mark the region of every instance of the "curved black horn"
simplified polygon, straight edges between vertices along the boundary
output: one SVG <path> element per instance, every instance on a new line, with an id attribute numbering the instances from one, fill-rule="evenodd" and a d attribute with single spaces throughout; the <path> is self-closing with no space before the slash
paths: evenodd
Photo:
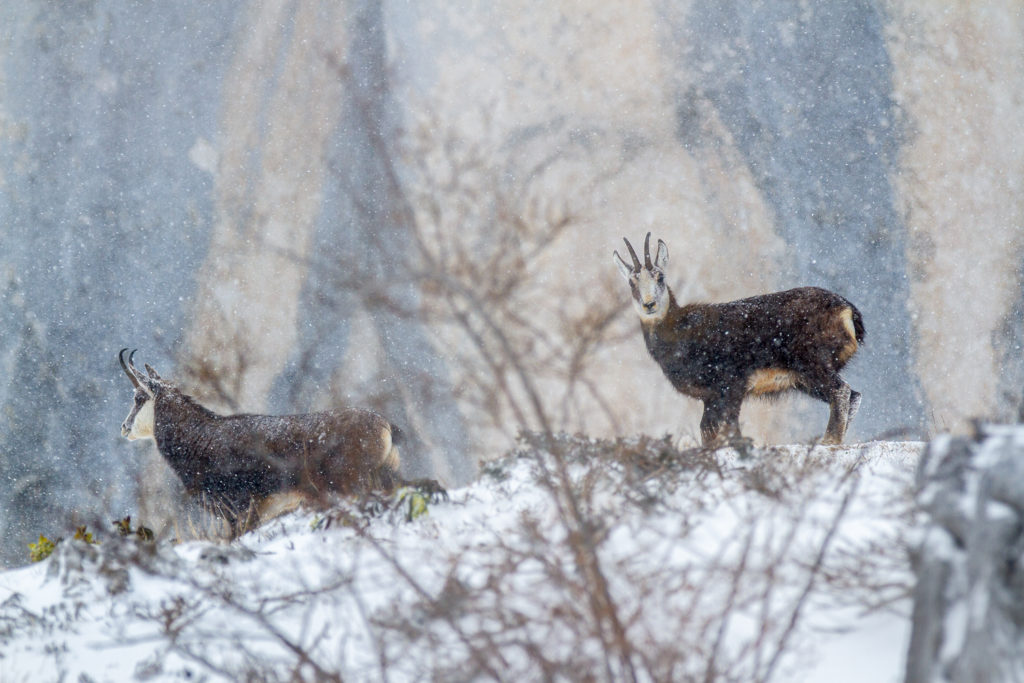
<path id="1" fill-rule="evenodd" d="M 632 259 L 634 268 L 634 272 L 639 273 L 641 269 L 641 265 L 636 253 L 631 245 L 628 240 L 624 237 L 623 239 L 627 247 Z"/>
<path id="2" fill-rule="evenodd" d="M 132 350 L 129 356 L 127 365 L 124 359 L 124 353 L 129 350 L 125 347 L 119 353 L 119 361 L 122 368 L 132 382 L 133 386 L 142 389 L 141 384 L 135 373 L 133 367 L 131 367 L 133 355 L 137 350 Z"/>
<path id="3" fill-rule="evenodd" d="M 645 266 L 648 270 L 653 270 L 653 265 L 651 259 L 649 244 L 651 235 L 651 232 L 648 232 L 645 238 L 644 248 L 644 252 Z"/>

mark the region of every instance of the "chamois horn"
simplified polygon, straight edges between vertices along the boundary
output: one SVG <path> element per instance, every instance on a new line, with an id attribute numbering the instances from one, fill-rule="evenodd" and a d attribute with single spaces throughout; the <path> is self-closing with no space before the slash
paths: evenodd
<path id="1" fill-rule="evenodd" d="M 638 257 L 636 253 L 631 245 L 628 240 L 624 237 L 623 239 L 626 245 L 633 262 L 634 272 L 639 273 L 641 269 L 641 265 Z"/>
<path id="2" fill-rule="evenodd" d="M 137 349 L 130 352 L 127 365 L 124 359 L 124 353 L 129 350 L 125 346 L 119 353 L 119 361 L 122 368 L 131 381 L 134 387 L 147 391 L 141 384 L 137 376 L 132 363 L 132 359 Z"/>

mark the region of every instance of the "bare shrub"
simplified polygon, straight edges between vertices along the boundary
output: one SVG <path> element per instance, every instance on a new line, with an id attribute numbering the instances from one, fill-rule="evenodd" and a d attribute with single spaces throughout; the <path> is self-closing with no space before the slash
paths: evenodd
<path id="1" fill-rule="evenodd" d="M 852 622 L 851 615 L 906 608 L 907 571 L 897 518 L 909 511 L 897 478 L 887 486 L 872 472 L 872 488 L 860 483 L 872 463 L 851 449 L 785 447 L 752 450 L 745 459 L 733 450 L 677 449 L 670 436 L 603 439 L 524 431 L 512 452 L 489 463 L 482 480 L 411 524 L 397 499 L 342 500 L 326 514 L 289 516 L 226 545 L 194 545 L 178 554 L 159 544 L 128 544 L 129 539 L 102 539 L 102 545 L 65 548 L 54 565 L 73 605 L 98 577 L 98 586 L 118 586 L 116 610 L 134 615 L 128 628 L 156 639 L 160 655 L 138 663 L 137 672 L 185 676 L 185 670 L 233 680 L 595 680 L 764 681 L 798 679 L 822 635 Z M 0 610 L 0 640 L 6 620 L 25 624 L 26 615 L 13 604 Z M 50 629 L 48 618 L 30 628 Z M 157 579 L 140 581 L 138 570 Z"/>
<path id="2" fill-rule="evenodd" d="M 588 288 L 572 287 L 573 277 L 565 272 L 564 257 L 571 240 L 578 239 L 580 227 L 575 208 L 567 199 L 550 197 L 564 154 L 508 141 L 489 142 L 486 135 L 472 141 L 428 113 L 404 139 L 401 157 L 412 161 L 409 203 L 413 210 L 418 257 L 414 270 L 424 293 L 423 313 L 455 359 L 461 402 L 477 426 L 511 439 L 519 430 L 545 428 L 537 418 L 538 408 L 542 409 L 551 428 L 572 430 L 585 428 L 597 412 L 614 429 L 619 418 L 609 396 L 611 388 L 598 382 L 596 355 L 613 339 L 613 324 L 626 308 L 606 279 Z M 491 126 L 486 113 L 479 114 L 484 130 Z M 534 398 L 527 383 L 539 390 Z"/>
<path id="3" fill-rule="evenodd" d="M 676 450 L 668 438 L 603 441 L 574 437 L 525 434 L 520 448 L 485 474 L 501 480 L 516 463 L 528 462 L 538 482 L 562 497 L 564 482 L 552 476 L 555 458 L 563 458 L 585 535 L 561 521 L 557 510 L 525 511 L 514 528 L 504 530 L 486 547 L 475 547 L 449 558 L 439 590 L 423 590 L 411 604 L 396 604 L 374 618 L 389 659 L 421 649 L 445 654 L 432 659 L 431 677 L 464 681 L 496 671 L 503 677 L 730 681 L 766 681 L 778 678 L 786 660 L 797 658 L 809 635 L 802 618 L 810 605 L 830 602 L 832 592 L 872 574 L 870 569 L 848 575 L 834 556 L 838 532 L 858 494 L 858 478 L 838 476 L 811 456 L 788 464 L 789 484 L 767 496 L 733 453 L 700 449 Z M 601 571 L 607 593 L 595 595 L 596 584 L 584 561 Z M 646 526 L 649 517 L 679 522 Z M 818 490 L 825 482 L 833 486 L 824 495 Z M 643 536 L 625 543 L 622 534 Z"/>

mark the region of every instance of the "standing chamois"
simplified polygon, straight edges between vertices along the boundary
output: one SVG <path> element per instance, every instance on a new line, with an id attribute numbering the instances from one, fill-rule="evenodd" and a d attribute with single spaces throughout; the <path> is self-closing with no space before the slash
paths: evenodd
<path id="1" fill-rule="evenodd" d="M 861 397 L 838 374 L 865 340 L 861 314 L 853 304 L 833 292 L 814 287 L 804 287 L 718 304 L 690 304 L 680 307 L 665 282 L 664 268 L 668 260 L 668 249 L 659 238 L 655 258 L 652 264 L 649 245 L 651 234 L 646 233 L 643 266 L 629 242 L 624 238 L 632 260 L 632 267 L 616 251 L 613 258 L 624 278 L 628 281 L 648 351 L 679 393 L 700 399 L 705 406 L 700 426 L 703 445 L 713 447 L 741 439 L 739 427 L 740 406 L 747 396 L 770 396 L 795 389 L 830 404 L 830 417 L 821 444 L 841 444 L 849 422 L 858 409 Z"/>
<path id="2" fill-rule="evenodd" d="M 324 504 L 329 493 L 361 494 L 377 490 L 388 490 L 405 482 L 398 476 L 400 432 L 383 417 L 366 409 L 348 409 L 299 415 L 275 416 L 246 414 L 221 416 L 205 408 L 145 364 L 146 375 L 137 370 L 132 362 L 134 350 L 125 363 L 123 348 L 119 355 L 120 364 L 135 388 L 133 405 L 120 430 L 127 439 L 154 438 L 160 452 L 184 484 L 188 493 L 199 498 L 206 508 L 226 519 L 234 536 L 271 515 L 279 505 L 300 501 Z M 425 480 L 412 483 L 433 496 L 446 497 L 436 482 Z"/>

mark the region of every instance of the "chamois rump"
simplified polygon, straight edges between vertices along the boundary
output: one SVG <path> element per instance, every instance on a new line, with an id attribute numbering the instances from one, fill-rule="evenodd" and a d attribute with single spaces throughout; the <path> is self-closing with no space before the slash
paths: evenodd
<path id="1" fill-rule="evenodd" d="M 659 238 L 653 263 L 650 252 L 650 232 L 645 237 L 643 266 L 629 241 L 624 238 L 633 265 L 613 251 L 614 261 L 631 288 L 634 309 L 638 313 L 647 349 L 678 392 L 703 401 L 704 407 L 700 428 L 703 445 L 713 447 L 740 440 L 739 415 L 742 402 L 749 396 L 772 396 L 795 389 L 830 404 L 830 416 L 821 444 L 840 444 L 862 398 L 838 374 L 863 343 L 865 330 L 860 312 L 847 299 L 822 288 L 804 287 L 717 304 L 692 303 L 680 306 L 665 281 L 664 269 L 668 261 L 668 247 Z"/>
<path id="2" fill-rule="evenodd" d="M 435 481 L 405 482 L 398 476 L 400 432 L 382 416 L 369 410 L 351 408 L 326 412 L 281 416 L 245 414 L 222 416 L 208 410 L 145 364 L 147 375 L 134 368 L 132 351 L 126 364 L 124 348 L 119 355 L 120 364 L 134 387 L 133 405 L 120 430 L 128 440 L 154 438 L 159 451 L 183 483 L 187 492 L 228 522 L 233 536 L 299 502 L 325 504 L 329 493 L 358 494 L 391 489 L 399 484 L 409 483 L 438 498 L 446 495 Z"/>

